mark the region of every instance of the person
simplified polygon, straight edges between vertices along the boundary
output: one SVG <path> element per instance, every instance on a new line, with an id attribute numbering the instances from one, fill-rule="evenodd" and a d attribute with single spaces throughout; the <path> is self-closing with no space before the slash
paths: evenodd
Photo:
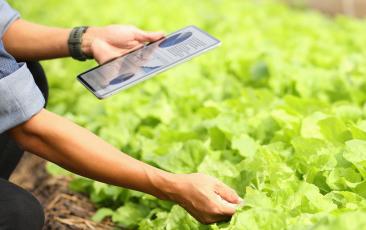
<path id="1" fill-rule="evenodd" d="M 112 25 L 104 27 L 78 27 L 71 29 L 49 27 L 36 24 L 20 19 L 19 13 L 15 10 L 4 0 L 0 1 L 0 113 L 0 229 L 41 229 L 44 221 L 44 214 L 38 201 L 29 193 L 7 180 L 18 161 L 23 151 L 28 151 L 57 164 L 77 174 L 103 182 L 147 193 L 161 199 L 173 201 L 185 208 L 191 215 L 201 222 L 206 224 L 228 219 L 234 214 L 236 206 L 241 200 L 235 191 L 218 180 L 210 176 L 198 173 L 188 174 L 174 174 L 151 166 L 135 159 L 113 147 L 89 131 L 60 116 L 44 109 L 47 92 L 39 90 L 43 84 L 36 84 L 38 76 L 33 76 L 26 63 L 15 60 L 27 61 L 27 62 L 71 56 L 76 59 L 83 60 L 93 57 L 98 63 L 103 63 L 114 57 L 119 56 L 147 42 L 158 40 L 164 36 L 162 32 L 146 32 L 133 26 L 117 25 Z M 37 65 L 30 68 L 36 74 L 42 72 Z"/>

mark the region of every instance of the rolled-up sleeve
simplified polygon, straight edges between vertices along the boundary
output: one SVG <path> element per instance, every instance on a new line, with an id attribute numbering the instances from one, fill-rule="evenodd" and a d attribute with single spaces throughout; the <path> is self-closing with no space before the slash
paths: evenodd
<path id="1" fill-rule="evenodd" d="M 20 17 L 19 13 L 8 5 L 6 1 L 0 0 L 0 31 L 1 37 L 7 29 L 11 23 Z"/>
<path id="2" fill-rule="evenodd" d="M 19 14 L 14 10 L 4 1 L 0 0 L 0 69 L 0 133 L 1 133 L 26 121 L 39 112 L 43 107 L 45 102 L 42 94 L 35 83 L 32 75 L 28 69 L 25 63 L 17 63 L 13 57 L 8 53 L 6 51 L 3 45 L 2 39 L 2 35 L 13 21 L 19 17 Z"/>
<path id="3" fill-rule="evenodd" d="M 40 111 L 43 107 L 45 102 L 42 94 L 39 89 L 35 83 L 33 77 L 24 63 L 18 70 L 0 80 L 0 93 L 1 97 L 0 104 L 0 133 L 1 133 L 26 121 L 30 119 L 34 115 Z"/>

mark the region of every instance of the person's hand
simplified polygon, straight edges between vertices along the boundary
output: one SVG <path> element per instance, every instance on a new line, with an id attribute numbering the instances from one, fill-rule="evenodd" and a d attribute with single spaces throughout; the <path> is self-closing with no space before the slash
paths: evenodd
<path id="1" fill-rule="evenodd" d="M 167 193 L 166 196 L 171 200 L 175 201 L 184 208 L 201 223 L 208 224 L 230 219 L 230 218 L 235 212 L 237 207 L 242 200 L 233 189 L 230 188 L 215 178 L 199 173 L 193 174 L 181 174 L 173 175 L 173 185 Z"/>
<path id="2" fill-rule="evenodd" d="M 87 31 L 83 36 L 82 41 L 82 50 L 86 55 L 91 56 L 100 64 L 105 62 L 109 60 L 122 55 L 134 49 L 138 48 L 142 46 L 146 43 L 155 41 L 160 39 L 164 37 L 164 34 L 161 32 L 146 32 L 137 28 L 133 26 L 119 25 L 110 25 L 112 26 L 100 27 L 90 27 Z"/>

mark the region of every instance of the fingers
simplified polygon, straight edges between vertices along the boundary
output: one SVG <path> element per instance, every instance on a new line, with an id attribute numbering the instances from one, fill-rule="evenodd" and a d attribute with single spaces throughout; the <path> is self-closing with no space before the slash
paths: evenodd
<path id="1" fill-rule="evenodd" d="M 193 173 L 195 174 L 181 175 L 177 175 L 181 182 L 176 184 L 177 191 L 174 195 L 172 199 L 176 201 L 183 207 L 193 216 L 202 223 L 207 224 L 230 219 L 237 209 L 241 200 L 234 190 L 219 181 L 215 178 L 199 173 Z"/>
<path id="2" fill-rule="evenodd" d="M 236 191 L 229 187 L 223 183 L 222 182 L 218 182 L 215 188 L 215 192 L 222 198 L 226 201 L 233 204 L 238 204 L 241 202 L 241 198 L 237 195 Z"/>

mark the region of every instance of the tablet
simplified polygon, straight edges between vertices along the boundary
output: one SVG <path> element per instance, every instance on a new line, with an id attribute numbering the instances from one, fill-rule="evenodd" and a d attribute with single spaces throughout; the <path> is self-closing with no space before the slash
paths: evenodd
<path id="1" fill-rule="evenodd" d="M 219 45 L 220 41 L 202 30 L 194 26 L 188 26 L 165 37 L 155 42 L 150 43 L 140 48 L 80 74 L 76 77 L 81 83 L 99 99 L 103 99 L 120 91 L 136 84 L 166 70 L 171 68 L 176 65 L 184 62 Z"/>

